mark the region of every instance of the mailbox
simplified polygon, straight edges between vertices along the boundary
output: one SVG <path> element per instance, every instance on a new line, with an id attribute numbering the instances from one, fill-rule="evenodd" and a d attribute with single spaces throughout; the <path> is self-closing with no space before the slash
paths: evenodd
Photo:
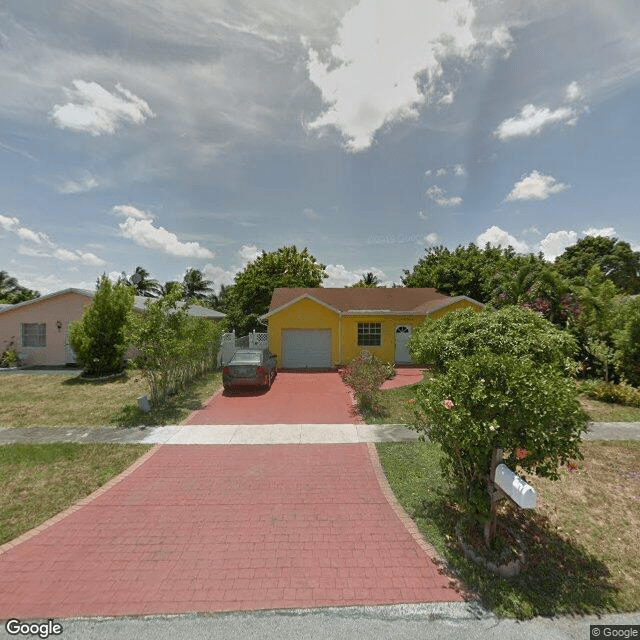
<path id="1" fill-rule="evenodd" d="M 503 464 L 498 464 L 495 471 L 494 483 L 508 495 L 520 508 L 530 509 L 536 508 L 537 494 L 536 490 Z"/>

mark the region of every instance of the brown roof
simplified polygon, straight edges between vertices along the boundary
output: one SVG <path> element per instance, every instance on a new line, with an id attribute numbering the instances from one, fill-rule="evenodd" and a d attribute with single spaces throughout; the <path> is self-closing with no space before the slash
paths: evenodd
<path id="1" fill-rule="evenodd" d="M 276 288 L 273 294 L 270 307 L 270 312 L 306 294 L 342 312 L 355 311 L 387 311 L 403 313 L 427 313 L 457 299 L 441 293 L 432 288 L 410 288 L 396 287 L 394 288 Z"/>

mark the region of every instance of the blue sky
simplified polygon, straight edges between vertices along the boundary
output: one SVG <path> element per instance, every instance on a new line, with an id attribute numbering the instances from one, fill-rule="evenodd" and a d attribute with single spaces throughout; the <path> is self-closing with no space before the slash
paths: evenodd
<path id="1" fill-rule="evenodd" d="M 384 282 L 398 282 L 431 245 L 512 244 L 519 252 L 542 251 L 549 260 L 587 234 L 615 235 L 640 250 L 638 158 L 640 97 L 640 4 L 635 0 L 327 0 L 321 3 L 295 0 L 185 0 L 175 3 L 152 0 L 5 0 L 0 7 L 0 267 L 25 285 L 45 293 L 72 286 L 92 289 L 99 274 L 131 273 L 139 264 L 161 281 L 180 280 L 188 267 L 199 267 L 219 287 L 261 252 L 292 244 L 310 249 L 331 275 L 324 286 L 345 286 L 371 270 Z"/>

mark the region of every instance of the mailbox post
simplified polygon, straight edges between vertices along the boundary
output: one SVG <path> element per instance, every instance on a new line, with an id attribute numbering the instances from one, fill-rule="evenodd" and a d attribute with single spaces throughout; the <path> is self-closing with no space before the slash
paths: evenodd
<path id="1" fill-rule="evenodd" d="M 484 534 L 486 544 L 489 545 L 491 538 L 495 535 L 497 522 L 497 503 L 503 499 L 507 499 L 522 508 L 534 509 L 537 501 L 537 493 L 534 489 L 502 463 L 503 457 L 503 450 L 499 448 L 494 448 L 491 461 L 490 474 L 488 478 L 488 490 L 491 501 L 491 513 L 489 522 L 485 525 Z"/>

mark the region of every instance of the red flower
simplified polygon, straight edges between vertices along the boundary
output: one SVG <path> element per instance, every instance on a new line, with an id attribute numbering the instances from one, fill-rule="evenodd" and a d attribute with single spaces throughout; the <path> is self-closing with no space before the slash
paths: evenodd
<path id="1" fill-rule="evenodd" d="M 572 472 L 577 470 L 577 465 L 573 463 L 568 463 L 567 465 L 569 472 Z"/>
<path id="2" fill-rule="evenodd" d="M 527 450 L 522 448 L 518 448 L 515 452 L 515 455 L 518 460 L 522 460 L 523 459 L 528 455 L 528 451 Z"/>
<path id="3" fill-rule="evenodd" d="M 448 399 L 443 402 L 443 406 L 447 409 L 451 410 L 454 406 L 453 402 L 449 399 Z"/>

